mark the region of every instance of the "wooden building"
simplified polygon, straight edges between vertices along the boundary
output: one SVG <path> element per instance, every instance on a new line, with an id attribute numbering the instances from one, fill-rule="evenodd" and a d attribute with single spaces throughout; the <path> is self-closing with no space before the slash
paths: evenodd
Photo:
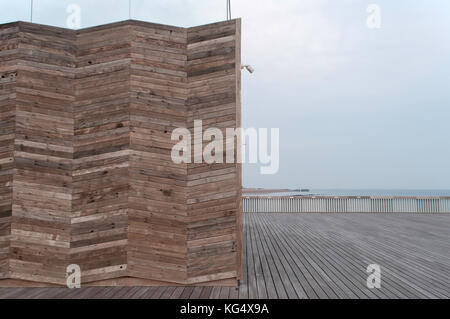
<path id="1" fill-rule="evenodd" d="M 203 128 L 216 127 L 222 129 L 240 127 L 240 19 L 191 28 L 181 28 L 131 20 L 76 31 L 22 22 L 0 24 L 0 285 L 36 283 L 66 285 L 68 264 L 80 265 L 82 284 L 101 285 L 234 285 L 241 276 L 242 230 L 241 201 L 241 164 L 173 163 L 171 157 L 172 131 L 179 127 L 193 128 L 194 120 L 203 120 Z"/>

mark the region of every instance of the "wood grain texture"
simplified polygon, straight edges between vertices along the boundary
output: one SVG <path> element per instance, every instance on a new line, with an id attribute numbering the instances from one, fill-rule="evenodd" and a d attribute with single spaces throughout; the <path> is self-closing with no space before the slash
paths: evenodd
<path id="1" fill-rule="evenodd" d="M 188 94 L 186 64 L 186 53 L 187 31 L 183 29 L 153 25 L 135 25 L 132 30 L 131 89 L 130 118 L 131 133 L 130 140 L 130 173 L 128 271 L 131 276 L 167 282 L 186 283 L 186 214 L 187 207 L 186 200 L 186 164 L 174 164 L 171 158 L 171 150 L 175 142 L 171 140 L 172 131 L 176 128 L 186 126 L 186 102 Z M 152 238 L 150 243 L 147 238 Z"/>
<path id="2" fill-rule="evenodd" d="M 204 127 L 235 128 L 240 126 L 240 20 L 235 20 L 187 29 L 134 21 L 126 21 L 77 31 L 20 22 L 0 26 L 0 101 L 1 105 L 0 160 L 0 277 L 56 284 L 65 284 L 67 264 L 78 264 L 82 270 L 82 282 L 107 281 L 123 277 L 178 284 L 204 284 L 210 282 L 229 282 L 240 278 L 242 217 L 240 205 L 241 187 L 240 164 L 174 164 L 171 159 L 172 131 L 180 127 L 193 128 L 194 120 L 203 120 Z"/>
<path id="3" fill-rule="evenodd" d="M 15 165 L 13 181 L 12 226 L 11 225 L 10 264 L 11 278 L 54 283 L 65 283 L 65 271 L 69 260 L 71 207 L 73 136 L 73 103 L 75 99 L 72 85 L 76 48 L 75 43 L 76 37 L 72 31 L 23 23 L 19 23 L 19 57 L 16 93 L 14 156 Z"/>
<path id="4" fill-rule="evenodd" d="M 0 175 L 0 278 L 9 278 L 9 252 L 11 228 L 12 210 L 12 186 L 14 163 L 15 111 L 15 106 L 17 75 L 18 47 L 19 42 L 18 35 L 18 26 L 15 24 L 9 24 L 0 28 L 0 89 Z"/>
<path id="5" fill-rule="evenodd" d="M 187 259 L 188 282 L 192 283 L 215 279 L 233 277 L 240 278 L 240 235 L 241 229 L 238 221 L 240 218 L 240 165 L 233 163 L 227 163 L 208 164 L 204 162 L 187 164 L 187 210 L 188 214 L 187 237 Z M 193 28 L 188 32 L 187 55 L 187 67 L 189 90 L 187 105 L 188 126 L 193 137 L 194 120 L 202 120 L 204 131 L 210 128 L 219 128 L 226 137 L 226 128 L 240 127 L 240 118 L 238 113 L 240 84 L 236 81 L 240 76 L 240 60 L 238 43 L 240 43 L 240 24 L 237 20 L 235 24 L 226 22 Z M 234 156 L 236 160 L 237 152 Z"/>
<path id="6" fill-rule="evenodd" d="M 72 203 L 71 236 L 71 262 L 80 265 L 82 272 L 82 282 L 120 277 L 125 275 L 127 260 L 127 228 L 128 224 L 127 209 L 129 182 L 128 178 L 130 133 L 129 116 L 130 87 L 129 83 L 130 67 L 130 27 L 126 25 L 117 25 L 106 28 L 91 28 L 78 32 L 76 41 L 77 53 L 74 87 L 76 98 L 74 105 L 74 137 Z"/>
<path id="7" fill-rule="evenodd" d="M 450 232 L 450 214 L 418 214 L 340 213 L 330 214 L 310 213 L 300 214 L 260 213 L 244 213 L 243 276 L 239 288 L 225 287 L 223 283 L 212 283 L 216 287 L 182 287 L 175 285 L 168 287 L 125 287 L 105 288 L 84 286 L 80 289 L 56 288 L 0 288 L 0 298 L 78 298 L 82 299 L 103 298 L 125 299 L 190 298 L 212 299 L 216 298 L 245 299 L 253 298 L 304 299 L 332 298 L 373 299 L 450 298 Z M 375 262 L 381 266 L 381 289 L 367 289 L 367 266 Z M 128 278 L 117 280 L 119 285 L 142 285 L 142 281 L 133 282 Z M 9 287 L 26 286 L 26 283 L 10 282 Z"/>

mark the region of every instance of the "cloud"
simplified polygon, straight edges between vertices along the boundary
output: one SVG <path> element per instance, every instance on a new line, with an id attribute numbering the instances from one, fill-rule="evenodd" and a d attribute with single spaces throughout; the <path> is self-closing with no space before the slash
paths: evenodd
<path id="1" fill-rule="evenodd" d="M 273 176 L 260 176 L 258 167 L 245 167 L 243 177 L 245 186 L 286 187 L 301 185 L 307 187 L 445 188 L 449 188 L 450 134 L 450 96 L 447 89 L 450 78 L 450 44 L 448 40 L 450 0 L 424 1 L 406 1 L 376 0 L 382 10 L 382 29 L 370 30 L 366 27 L 367 7 L 372 0 L 232 0 L 233 17 L 242 17 L 243 29 L 243 62 L 255 66 L 256 72 L 251 75 L 243 72 L 243 123 L 245 127 L 279 127 L 281 140 L 280 173 Z M 186 27 L 214 22 L 226 19 L 226 0 L 132 0 L 133 18 L 147 21 Z M 128 0 L 36 0 L 36 22 L 65 26 L 66 16 L 65 5 L 74 2 L 82 7 L 82 27 L 128 19 Z M 0 21 L 29 20 L 29 0 L 0 0 Z"/>

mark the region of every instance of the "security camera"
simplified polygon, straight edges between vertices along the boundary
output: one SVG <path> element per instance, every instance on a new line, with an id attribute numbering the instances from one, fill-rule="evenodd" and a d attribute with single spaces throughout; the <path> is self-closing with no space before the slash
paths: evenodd
<path id="1" fill-rule="evenodd" d="M 245 69 L 244 68 L 251 74 L 255 72 L 253 71 L 255 71 L 253 67 L 249 65 L 241 65 L 241 69 Z"/>

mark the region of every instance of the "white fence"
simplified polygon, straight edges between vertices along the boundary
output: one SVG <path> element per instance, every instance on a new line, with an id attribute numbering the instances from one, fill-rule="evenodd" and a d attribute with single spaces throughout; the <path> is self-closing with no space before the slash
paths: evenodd
<path id="1" fill-rule="evenodd" d="M 407 197 L 351 196 L 305 196 L 285 197 L 243 196 L 242 201 L 243 212 L 252 212 L 289 213 L 355 213 L 359 212 L 376 213 L 450 213 L 450 197 Z"/>

